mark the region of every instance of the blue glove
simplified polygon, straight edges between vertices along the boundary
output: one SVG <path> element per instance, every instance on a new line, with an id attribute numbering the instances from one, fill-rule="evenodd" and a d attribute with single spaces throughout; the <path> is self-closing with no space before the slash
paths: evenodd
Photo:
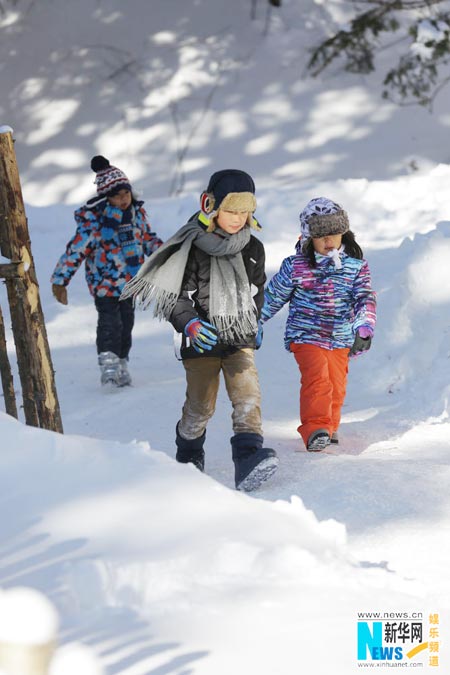
<path id="1" fill-rule="evenodd" d="M 197 317 L 188 322 L 184 329 L 185 336 L 189 337 L 192 346 L 197 352 L 202 353 L 206 350 L 209 351 L 217 344 L 218 338 L 215 327 L 209 323 Z"/>
<path id="2" fill-rule="evenodd" d="M 257 349 L 258 350 L 261 346 L 263 338 L 263 325 L 261 321 L 258 321 L 258 330 L 257 334 L 255 338 L 255 349 Z"/>

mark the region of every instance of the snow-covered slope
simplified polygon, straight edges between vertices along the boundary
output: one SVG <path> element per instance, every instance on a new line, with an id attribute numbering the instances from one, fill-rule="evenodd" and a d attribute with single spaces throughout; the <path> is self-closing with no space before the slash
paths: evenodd
<path id="1" fill-rule="evenodd" d="M 61 642 L 80 641 L 94 648 L 109 675 L 148 675 L 152 672 L 287 675 L 295 662 L 316 675 L 359 673 L 355 637 L 359 612 L 422 612 L 425 632 L 429 614 L 439 614 L 443 627 L 450 621 L 448 569 L 450 562 L 449 433 L 448 422 L 450 281 L 447 262 L 450 244 L 450 222 L 445 219 L 449 167 L 441 165 L 429 174 L 386 181 L 349 180 L 325 183 L 300 191 L 274 188 L 257 193 L 270 275 L 292 250 L 298 235 L 298 210 L 315 192 L 336 198 L 348 209 L 352 225 L 370 263 L 379 297 L 379 322 L 372 350 L 351 363 L 348 392 L 341 428 L 341 443 L 334 454 L 311 455 L 303 451 L 298 436 L 298 371 L 282 345 L 285 311 L 266 324 L 263 345 L 257 356 L 262 388 L 265 441 L 277 450 L 281 459 L 278 475 L 257 494 L 248 497 L 234 492 L 230 446 L 230 405 L 222 388 L 216 413 L 208 428 L 206 475 L 174 462 L 174 431 L 184 396 L 184 371 L 173 355 L 171 328 L 139 312 L 130 364 L 135 386 L 108 394 L 100 389 L 94 345 L 96 316 L 80 270 L 69 287 L 69 306 L 58 306 L 51 297 L 48 279 L 55 261 L 73 228 L 69 206 L 27 207 L 66 436 L 35 430 L 1 415 L 0 492 L 2 502 L 0 586 L 28 585 L 47 593 L 62 616 Z M 156 229 L 164 238 L 195 208 L 196 194 L 177 199 L 151 200 L 148 205 Z M 438 651 L 442 664 L 448 663 L 448 646 L 443 638 Z M 413 658 L 428 670 L 429 650 Z"/>
<path id="2" fill-rule="evenodd" d="M 266 3 L 237 0 L 133 0 L 130 4 L 111 0 L 64 2 L 23 0 L 0 14 L 0 123 L 13 126 L 33 249 L 54 365 L 65 436 L 29 428 L 0 412 L 0 589 L 26 584 L 47 594 L 61 613 L 61 643 L 80 642 L 92 647 L 110 675 L 249 675 L 289 675 L 296 670 L 321 675 L 359 673 L 356 638 L 359 612 L 420 613 L 426 641 L 432 616 L 441 618 L 442 634 L 432 647 L 400 661 L 408 667 L 423 665 L 422 672 L 446 672 L 450 661 L 449 492 L 450 277 L 449 152 L 446 145 L 449 93 L 443 90 L 432 115 L 419 108 L 398 109 L 380 101 L 377 75 L 357 79 L 335 71 L 319 81 L 305 78 L 306 49 L 349 13 L 343 1 L 283 0 L 281 11 L 272 10 L 266 35 Z M 379 300 L 378 330 L 370 353 L 351 362 L 339 447 L 334 454 L 311 455 L 303 451 L 297 433 L 299 375 L 292 357 L 283 349 L 284 311 L 268 323 L 258 356 L 266 442 L 280 455 L 280 469 L 272 481 L 252 497 L 235 493 L 230 448 L 230 405 L 223 388 L 207 434 L 205 475 L 173 462 L 175 428 L 185 391 L 183 367 L 174 359 L 171 327 L 138 312 L 130 366 L 135 386 L 109 394 L 101 390 L 94 343 L 96 314 L 80 270 L 69 287 L 69 306 L 57 305 L 51 295 L 48 278 L 74 227 L 72 209 L 94 192 L 88 161 L 97 152 L 107 155 L 142 189 L 155 231 L 165 240 L 197 207 L 199 194 L 212 171 L 227 166 L 248 169 L 255 178 L 269 277 L 292 251 L 299 233 L 298 213 L 311 196 L 326 195 L 343 204 L 370 264 Z M 5 290 L 0 286 L 0 302 L 8 324 Z M 7 331 L 10 358 L 14 361 L 12 335 Z M 13 369 L 19 404 L 21 382 Z"/>
<path id="3" fill-rule="evenodd" d="M 382 101 L 380 93 L 381 70 L 365 79 L 333 70 L 316 81 L 305 74 L 309 48 L 348 18 L 351 7 L 341 0 L 324 3 L 317 0 L 283 0 L 282 7 L 266 14 L 267 0 L 150 0 L 134 0 L 129 6 L 117 0 L 65 2 L 22 0 L 0 16 L 0 55 L 1 121 L 14 127 L 26 201 L 38 205 L 78 203 L 93 189 L 88 164 L 93 154 L 103 153 L 127 172 L 149 198 L 203 189 L 208 175 L 220 167 L 239 165 L 253 174 L 259 187 L 290 186 L 298 188 L 312 181 L 341 178 L 386 178 L 450 161 L 449 151 L 442 139 L 448 135 L 450 90 L 444 89 L 438 97 L 433 114 L 418 107 L 399 108 Z M 257 9 L 252 20 L 252 5 Z"/>

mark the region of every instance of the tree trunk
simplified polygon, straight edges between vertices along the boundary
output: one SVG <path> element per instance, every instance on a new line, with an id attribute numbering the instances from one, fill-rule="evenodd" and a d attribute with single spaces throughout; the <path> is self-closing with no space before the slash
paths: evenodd
<path id="1" fill-rule="evenodd" d="M 38 282 L 36 276 L 19 176 L 11 132 L 0 132 L 0 250 L 2 255 L 10 259 L 12 263 L 23 263 L 23 273 L 19 276 L 6 279 L 9 304 L 23 398 L 25 418 L 27 424 L 55 431 L 62 432 L 62 423 L 54 378 L 54 374 L 40 299 Z"/>

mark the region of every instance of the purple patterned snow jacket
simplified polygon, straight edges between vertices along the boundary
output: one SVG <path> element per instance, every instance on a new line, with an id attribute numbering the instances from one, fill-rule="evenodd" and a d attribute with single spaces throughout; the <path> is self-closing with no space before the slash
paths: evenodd
<path id="1" fill-rule="evenodd" d="M 342 268 L 336 268 L 332 258 L 315 253 L 317 266 L 312 268 L 298 246 L 297 253 L 284 260 L 279 271 L 270 281 L 265 290 L 265 300 L 261 315 L 262 322 L 268 320 L 289 301 L 289 309 L 285 332 L 285 347 L 289 352 L 291 343 L 303 343 L 312 344 L 327 349 L 347 348 L 352 346 L 357 329 L 363 326 L 369 329 L 373 336 L 376 320 L 376 293 L 372 290 L 370 271 L 366 260 L 358 260 L 340 251 Z"/>
<path id="2" fill-rule="evenodd" d="M 65 252 L 59 260 L 51 278 L 51 283 L 67 286 L 81 264 L 85 259 L 85 274 L 90 293 L 95 297 L 119 297 L 124 286 L 136 273 L 144 261 L 144 256 L 149 256 L 163 243 L 151 229 L 142 201 L 133 201 L 128 224 L 122 224 L 124 212 L 113 206 L 105 199 L 89 202 L 74 212 L 74 216 L 77 223 L 76 233 L 68 243 Z"/>

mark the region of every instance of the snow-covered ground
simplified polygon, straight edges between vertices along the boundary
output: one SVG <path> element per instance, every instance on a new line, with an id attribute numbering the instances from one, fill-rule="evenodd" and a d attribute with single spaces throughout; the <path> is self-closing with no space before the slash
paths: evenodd
<path id="1" fill-rule="evenodd" d="M 341 429 L 341 444 L 335 452 L 312 456 L 304 451 L 297 435 L 299 378 L 293 358 L 283 349 L 284 310 L 266 325 L 263 345 L 257 356 L 262 388 L 266 442 L 280 453 L 281 467 L 272 481 L 251 497 L 234 491 L 230 446 L 230 405 L 223 390 L 207 434 L 207 474 L 174 463 L 174 431 L 184 396 L 184 371 L 173 355 L 172 328 L 138 312 L 131 363 L 134 387 L 107 393 L 101 390 L 94 346 L 96 315 L 81 271 L 69 287 L 69 306 L 58 306 L 51 296 L 47 279 L 72 227 L 69 207 L 27 209 L 66 435 L 32 429 L 2 414 L 1 491 L 2 499 L 0 586 L 27 585 L 45 592 L 62 614 L 61 641 L 81 641 L 95 650 L 109 674 L 146 675 L 153 673 L 247 673 L 287 675 L 296 663 L 316 674 L 348 675 L 358 669 L 356 632 L 359 612 L 422 612 L 424 641 L 431 614 L 439 614 L 443 634 L 450 622 L 449 470 L 450 424 L 448 419 L 450 282 L 450 222 L 443 220 L 450 167 L 442 165 L 426 176 L 400 178 L 395 181 L 341 181 L 299 191 L 266 191 L 257 194 L 270 275 L 292 250 L 298 235 L 298 210 L 314 192 L 339 200 L 348 210 L 352 224 L 370 262 L 379 299 L 379 323 L 371 352 L 351 362 L 348 392 Z M 163 238 L 195 208 L 194 194 L 184 198 L 149 202 L 155 228 Z M 433 653 L 427 650 L 399 663 L 427 665 Z M 449 654 L 449 641 L 442 637 L 438 654 L 444 673 Z"/>
<path id="2" fill-rule="evenodd" d="M 424 672 L 449 673 L 450 580 L 450 458 L 450 223 L 449 210 L 448 91 L 439 95 L 433 115 L 418 108 L 399 109 L 379 100 L 378 74 L 366 79 L 335 72 L 316 82 L 303 77 L 306 48 L 349 13 L 343 1 L 284 0 L 281 12 L 272 11 L 269 33 L 264 37 L 265 3 L 258 0 L 256 19 L 250 19 L 251 1 L 134 0 L 126 5 L 115 0 L 65 2 L 22 0 L 23 17 L 5 0 L 8 11 L 0 13 L 0 88 L 0 123 L 13 126 L 33 249 L 55 370 L 65 436 L 30 428 L 0 412 L 0 589 L 28 586 L 44 593 L 59 611 L 61 645 L 81 644 L 93 649 L 108 675 L 287 675 L 350 675 L 365 667 L 421 667 Z M 93 192 L 88 160 L 99 152 L 105 154 L 142 189 L 154 228 L 164 240 L 197 208 L 198 195 L 213 170 L 228 167 L 244 168 L 254 175 L 269 277 L 292 251 L 299 233 L 298 212 L 312 196 L 325 195 L 343 204 L 370 264 L 379 300 L 378 330 L 370 353 L 352 361 L 338 449 L 314 456 L 304 452 L 297 434 L 299 377 L 293 358 L 283 348 L 285 310 L 268 323 L 257 359 L 261 382 L 266 443 L 278 451 L 281 467 L 271 482 L 250 497 L 233 490 L 230 405 L 223 389 L 207 433 L 205 475 L 173 461 L 175 428 L 185 393 L 184 370 L 173 354 L 171 327 L 138 312 L 130 365 L 134 387 L 107 393 L 101 389 L 94 345 L 96 314 L 80 269 L 69 287 L 69 306 L 58 305 L 51 295 L 48 278 L 74 227 L 72 211 Z M 365 638 L 387 622 L 398 629 L 394 640 L 383 645 L 402 649 L 402 658 L 374 660 L 367 655 Z M 0 287 L 0 303 L 7 318 L 5 288 Z M 8 345 L 14 362 L 13 337 L 8 329 Z M 14 367 L 18 403 L 21 383 Z M 414 641 L 405 634 L 415 623 Z M 410 655 L 419 642 L 427 647 Z"/>

